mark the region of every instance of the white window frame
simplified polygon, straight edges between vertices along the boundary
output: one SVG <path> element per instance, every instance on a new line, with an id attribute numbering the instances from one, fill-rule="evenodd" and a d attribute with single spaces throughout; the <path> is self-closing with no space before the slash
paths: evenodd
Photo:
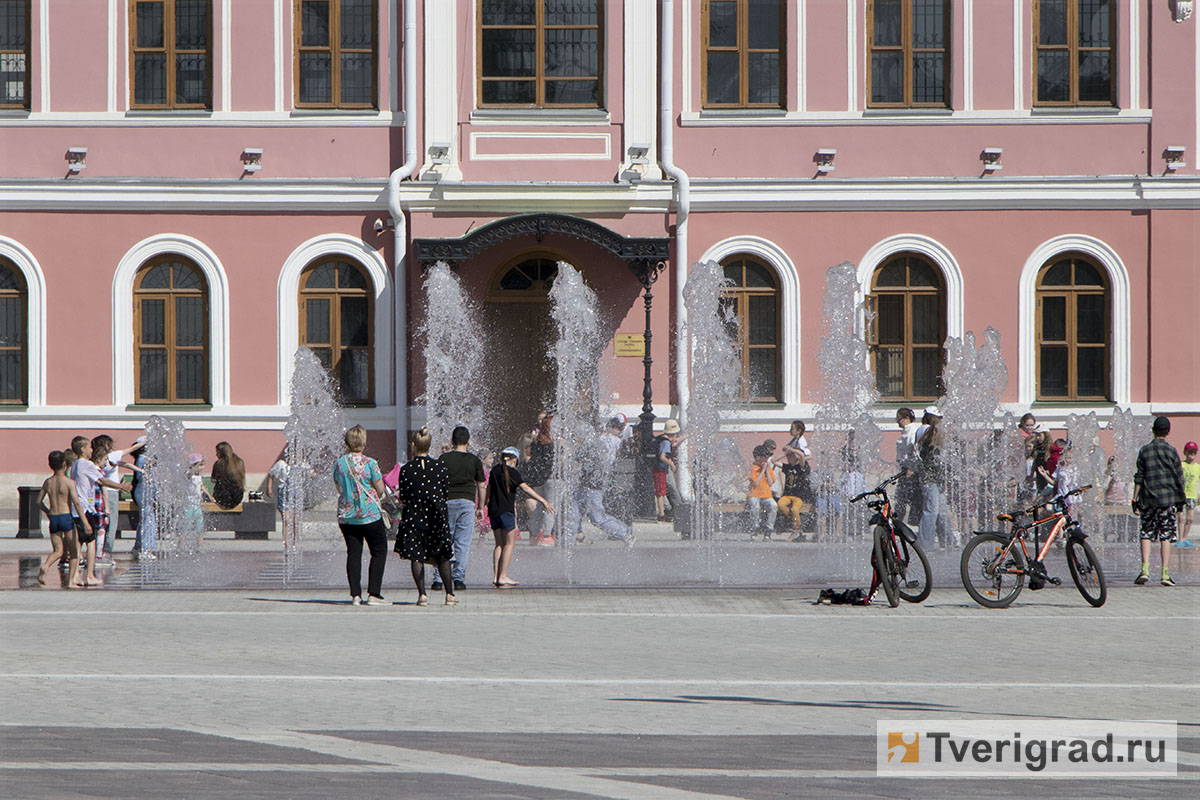
<path id="1" fill-rule="evenodd" d="M 768 239 L 748 234 L 725 239 L 711 246 L 699 260 L 720 263 L 731 256 L 742 255 L 754 257 L 766 264 L 773 270 L 779 281 L 780 305 L 780 325 L 779 340 L 781 372 L 780 400 L 786 407 L 801 403 L 800 366 L 800 355 L 803 351 L 800 330 L 800 284 L 796 266 L 783 248 Z"/>
<path id="2" fill-rule="evenodd" d="M 1019 281 L 1018 340 L 1018 402 L 1023 408 L 1036 404 L 1037 365 L 1036 304 L 1037 279 L 1041 268 L 1059 255 L 1071 252 L 1085 254 L 1105 270 L 1109 281 L 1109 299 L 1111 311 L 1111 339 L 1109 356 L 1111 401 L 1080 401 L 1076 404 L 1082 407 L 1128 406 L 1130 402 L 1131 382 L 1131 348 L 1130 283 L 1128 270 L 1116 250 L 1102 240 L 1083 234 L 1064 234 L 1045 241 L 1034 250 L 1025 263 Z"/>
<path id="3" fill-rule="evenodd" d="M 373 332 L 374 342 L 373 365 L 375 380 L 372 401 L 377 408 L 391 404 L 394 387 L 393 334 L 391 327 L 394 316 L 394 295 L 390 273 L 381 254 L 361 239 L 345 234 L 331 233 L 316 236 L 299 245 L 284 262 L 277 282 L 277 396 L 280 407 L 290 406 L 290 383 L 293 372 L 295 351 L 299 346 L 299 317 L 298 302 L 301 275 L 306 268 L 318 259 L 335 256 L 350 260 L 361 266 L 371 281 L 373 296 Z M 398 332 L 397 336 L 406 337 L 407 332 Z"/>
<path id="4" fill-rule="evenodd" d="M 229 340 L 229 284 L 224 267 L 214 251 L 195 238 L 179 233 L 163 233 L 149 237 L 135 244 L 121 259 L 114 274 L 112 304 L 113 377 L 113 401 L 118 411 L 135 404 L 133 354 L 134 344 L 133 321 L 133 287 L 138 270 L 150 259 L 163 254 L 177 254 L 193 262 L 202 272 L 207 282 L 209 313 L 209 376 L 210 404 L 213 411 L 226 411 L 230 404 Z"/>
<path id="5" fill-rule="evenodd" d="M 12 262 L 21 273 L 25 281 L 27 306 L 26 313 L 26 409 L 44 406 L 46 401 L 46 348 L 47 326 L 46 285 L 43 271 L 31 251 L 14 239 L 0 235 L 0 255 Z"/>

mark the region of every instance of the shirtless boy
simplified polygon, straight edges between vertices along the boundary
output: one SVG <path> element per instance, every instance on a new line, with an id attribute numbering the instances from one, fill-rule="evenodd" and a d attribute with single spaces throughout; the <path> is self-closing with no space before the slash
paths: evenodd
<path id="1" fill-rule="evenodd" d="M 50 535 L 53 551 L 50 557 L 43 562 L 38 575 L 39 584 L 45 585 L 47 573 L 62 559 L 65 545 L 69 566 L 68 588 L 73 588 L 77 579 L 79 562 L 78 542 L 72 518 L 72 508 L 83 521 L 84 531 L 90 535 L 91 529 L 77 494 L 74 482 L 66 476 L 66 458 L 64 452 L 55 450 L 49 453 L 48 463 L 54 474 L 43 483 L 39 499 L 39 506 L 50 522 Z"/>

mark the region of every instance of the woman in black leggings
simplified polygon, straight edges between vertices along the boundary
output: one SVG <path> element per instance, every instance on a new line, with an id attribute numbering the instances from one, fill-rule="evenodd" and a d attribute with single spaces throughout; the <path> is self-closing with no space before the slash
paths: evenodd
<path id="1" fill-rule="evenodd" d="M 347 547 L 347 575 L 353 605 L 382 605 L 387 602 L 381 595 L 387 548 L 386 528 L 382 520 L 380 498 L 386 494 L 377 460 L 363 455 L 367 437 L 365 429 L 356 425 L 345 433 L 345 441 L 349 452 L 335 463 L 334 478 L 339 490 L 338 519 Z M 361 596 L 361 559 L 364 539 L 370 551 L 370 562 L 368 570 L 368 597 L 364 600 Z"/>

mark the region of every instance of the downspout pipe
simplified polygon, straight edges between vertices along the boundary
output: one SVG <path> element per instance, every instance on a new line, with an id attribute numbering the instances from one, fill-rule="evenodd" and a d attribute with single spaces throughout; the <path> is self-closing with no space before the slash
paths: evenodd
<path id="1" fill-rule="evenodd" d="M 690 359 L 688 347 L 687 315 L 682 296 L 688 270 L 688 219 L 690 208 L 690 177 L 673 160 L 673 97 L 674 65 L 673 49 L 674 33 L 674 0 L 663 0 L 661 7 L 662 16 L 660 26 L 661 46 L 660 89 L 660 164 L 663 170 L 675 183 L 676 225 L 676 248 L 674 266 L 675 351 L 676 357 L 675 379 L 678 404 L 678 419 L 681 425 L 686 425 L 686 411 L 690 395 L 689 382 L 689 369 Z"/>
<path id="2" fill-rule="evenodd" d="M 688 219 L 690 208 L 690 177 L 674 162 L 673 150 L 674 30 L 674 0 L 662 0 L 660 30 L 661 41 L 660 90 L 660 164 L 663 170 L 675 183 L 676 223 L 676 248 L 674 265 L 675 355 L 675 377 L 678 406 L 677 417 L 681 426 L 687 426 L 687 411 L 690 395 L 689 383 L 690 361 L 687 318 L 683 291 L 688 271 Z M 691 483 L 687 467 L 686 439 L 682 444 L 677 486 L 685 501 L 691 501 Z"/>
<path id="3" fill-rule="evenodd" d="M 400 200 L 400 183 L 412 176 L 417 166 L 417 153 L 415 129 L 416 65 L 416 27 L 415 22 L 416 0 L 404 0 L 404 34 L 400 44 L 403 48 L 404 136 L 405 162 L 389 175 L 387 190 L 387 199 L 393 227 L 395 351 L 395 376 L 396 460 L 401 461 L 407 456 L 408 408 L 408 392 L 407 237 L 408 233 L 405 212 Z"/>

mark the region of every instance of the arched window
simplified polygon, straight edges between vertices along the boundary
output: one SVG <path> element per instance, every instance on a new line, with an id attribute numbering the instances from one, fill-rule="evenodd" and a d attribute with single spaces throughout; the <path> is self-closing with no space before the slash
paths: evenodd
<path id="1" fill-rule="evenodd" d="M 736 254 L 722 262 L 725 276 L 733 283 L 723 291 L 721 300 L 723 308 L 731 312 L 738 320 L 743 379 L 742 400 L 748 402 L 781 403 L 780 310 L 780 294 L 779 283 L 772 269 L 757 260 Z"/>
<path id="2" fill-rule="evenodd" d="M 209 313 L 207 284 L 200 269 L 193 263 L 174 253 L 153 258 L 139 269 L 134 282 L 134 338 L 136 402 L 154 404 L 205 404 L 209 402 Z"/>
<path id="3" fill-rule="evenodd" d="M 922 257 L 910 252 L 893 256 L 875 271 L 868 303 L 870 322 L 868 327 L 872 366 L 876 376 L 876 386 L 883 400 L 922 401 L 936 399 L 941 393 L 942 350 L 946 336 L 946 300 L 945 285 L 939 270 Z"/>
<path id="4" fill-rule="evenodd" d="M 28 309 L 28 292 L 24 278 L 16 265 L 6 259 L 0 259 L 0 404 L 23 405 L 27 403 L 28 369 L 27 333 Z"/>
<path id="5" fill-rule="evenodd" d="M 549 290 L 557 275 L 559 257 L 549 254 L 526 255 L 509 267 L 498 270 L 488 288 L 487 296 L 488 302 L 538 302 L 547 300 Z"/>
<path id="6" fill-rule="evenodd" d="M 370 405 L 374 400 L 373 348 L 373 294 L 368 276 L 359 264 L 333 257 L 316 262 L 306 268 L 301 277 L 299 295 L 300 345 L 309 347 L 338 381 L 343 402 L 353 405 Z"/>
<path id="7" fill-rule="evenodd" d="M 1058 255 L 1039 271 L 1037 286 L 1037 399 L 1042 400 L 1108 400 L 1110 395 L 1108 343 L 1110 306 L 1108 285 L 1103 270 L 1079 254 Z"/>

